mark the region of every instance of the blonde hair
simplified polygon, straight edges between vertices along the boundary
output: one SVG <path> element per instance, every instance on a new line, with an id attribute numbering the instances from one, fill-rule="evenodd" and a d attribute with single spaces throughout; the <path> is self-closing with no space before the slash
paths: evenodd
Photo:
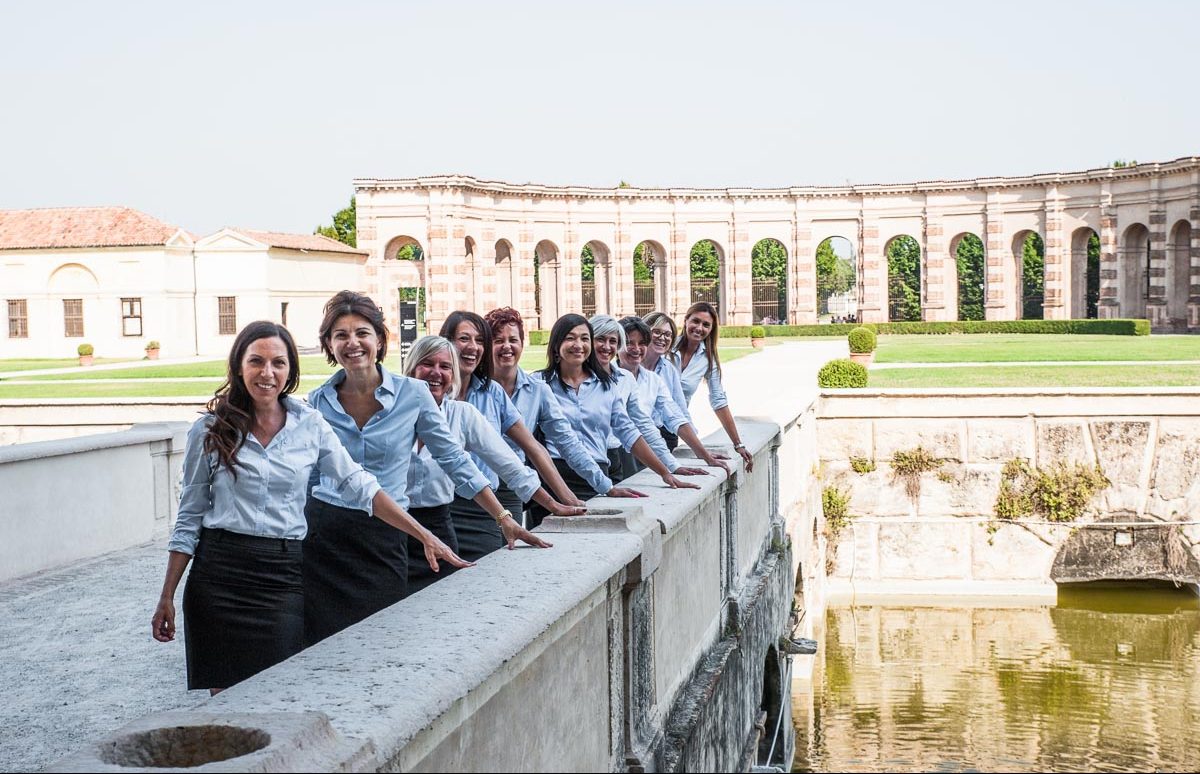
<path id="1" fill-rule="evenodd" d="M 427 335 L 415 341 L 404 362 L 404 375 L 415 378 L 416 366 L 425 359 L 444 350 L 448 352 L 450 356 L 452 368 L 451 389 L 447 394 L 452 400 L 458 396 L 461 386 L 461 381 L 457 350 L 449 340 L 441 336 L 433 335 Z"/>

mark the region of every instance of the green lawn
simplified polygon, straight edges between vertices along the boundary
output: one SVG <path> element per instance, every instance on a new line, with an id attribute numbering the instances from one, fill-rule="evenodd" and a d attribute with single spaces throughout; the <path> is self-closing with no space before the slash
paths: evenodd
<path id="1" fill-rule="evenodd" d="M 139 367 L 98 371 L 81 371 L 68 374 L 35 376 L 27 377 L 32 380 L 45 381 L 62 381 L 104 379 L 139 379 L 185 377 L 224 377 L 227 363 L 223 360 L 208 361 L 178 364 L 145 366 Z M 302 376 L 319 376 L 326 377 L 335 371 L 335 367 L 328 365 L 323 355 L 307 355 L 300 358 L 300 370 Z M 387 358 L 388 368 L 399 368 L 399 356 Z"/>
<path id="2" fill-rule="evenodd" d="M 938 368 L 901 368 L 869 371 L 868 386 L 873 388 L 940 387 L 1104 387 L 1149 386 L 1200 386 L 1200 365 L 1183 364 L 1168 366 L 1125 365 L 1117 366 L 1081 365 L 1059 366 L 1006 366 Z"/>
<path id="3" fill-rule="evenodd" d="M 78 358 L 70 358 L 68 359 L 0 359 L 0 372 L 21 371 L 72 367 L 79 366 Z M 127 362 L 134 362 L 127 358 L 97 358 L 93 361 L 97 364 Z"/>
<path id="4" fill-rule="evenodd" d="M 1021 361 L 1172 360 L 1200 360 L 1200 336 L 1162 335 L 1140 337 L 1130 336 L 1022 334 L 979 334 L 975 335 L 882 335 L 878 337 L 876 363 L 1002 362 Z"/>

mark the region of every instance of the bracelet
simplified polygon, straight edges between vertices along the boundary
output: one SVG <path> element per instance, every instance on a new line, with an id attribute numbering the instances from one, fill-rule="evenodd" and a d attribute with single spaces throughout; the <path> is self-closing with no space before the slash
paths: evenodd
<path id="1" fill-rule="evenodd" d="M 734 451 L 735 450 L 745 450 L 746 448 L 744 444 L 744 443 L 739 442 L 733 446 Z"/>
<path id="2" fill-rule="evenodd" d="M 506 509 L 497 514 L 498 515 L 492 516 L 498 525 L 502 524 L 503 520 L 506 518 L 512 519 L 513 517 L 512 512 Z"/>

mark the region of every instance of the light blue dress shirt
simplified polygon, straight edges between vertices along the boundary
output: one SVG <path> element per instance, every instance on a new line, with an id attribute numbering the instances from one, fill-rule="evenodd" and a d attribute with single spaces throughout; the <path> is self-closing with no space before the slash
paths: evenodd
<path id="1" fill-rule="evenodd" d="M 608 461 L 607 438 L 611 434 L 618 438 L 625 448 L 631 448 L 642 435 L 627 413 L 625 399 L 615 383 L 610 383 L 607 388 L 596 376 L 590 375 L 582 382 L 578 389 L 570 388 L 555 375 L 547 386 L 579 440 L 592 458 L 603 469 L 607 469 Z M 563 454 L 554 443 L 547 439 L 547 448 L 553 458 L 564 459 Z M 545 383 L 541 372 L 537 372 L 531 376 L 536 381 Z"/>
<path id="2" fill-rule="evenodd" d="M 506 435 L 510 428 L 522 420 L 522 416 L 504 390 L 495 380 L 489 380 L 487 387 L 483 387 L 483 381 L 473 375 L 467 391 L 466 400 L 477 409 L 500 435 Z M 472 452 L 471 459 L 487 478 L 493 490 L 498 489 L 499 479 L 496 473 L 480 455 Z"/>
<path id="3" fill-rule="evenodd" d="M 705 343 L 701 342 L 685 369 L 681 367 L 682 359 L 681 352 L 670 352 L 674 365 L 680 368 L 680 376 L 685 399 L 688 404 L 696 391 L 702 379 L 707 380 L 711 407 L 715 411 L 728 406 L 728 400 L 723 388 L 721 380 L 721 372 L 714 361 L 713 368 L 709 371 Z"/>
<path id="4" fill-rule="evenodd" d="M 309 403 L 327 420 L 353 459 L 377 476 L 382 487 L 401 507 L 407 507 L 408 468 L 415 440 L 419 437 L 455 483 L 459 494 L 465 498 L 472 498 L 489 484 L 487 477 L 477 468 L 447 427 L 444 417 L 423 381 L 395 375 L 380 366 L 382 380 L 374 395 L 382 407 L 360 430 L 354 419 L 343 409 L 337 394 L 337 387 L 346 377 L 342 369 L 308 395 Z M 340 507 L 357 508 L 340 496 L 334 483 L 323 476 L 312 492 L 315 498 Z"/>
<path id="5" fill-rule="evenodd" d="M 669 432 L 677 434 L 680 427 L 691 422 L 688 417 L 677 405 L 664 381 L 655 373 L 644 367 L 639 367 L 637 373 L 626 371 L 632 377 L 635 384 L 635 394 L 643 411 L 649 414 L 657 427 L 665 427 Z M 670 371 L 675 372 L 674 368 L 670 366 Z"/>
<path id="6" fill-rule="evenodd" d="M 237 453 L 236 479 L 224 465 L 218 465 L 218 455 L 204 452 L 204 439 L 215 417 L 206 414 L 194 423 L 188 434 L 183 466 L 183 478 L 177 520 L 167 549 L 194 555 L 201 528 L 222 529 L 247 535 L 302 540 L 308 531 L 304 511 L 309 474 L 316 466 L 322 478 L 349 506 L 373 514 L 372 501 L 381 488 L 375 477 L 353 460 L 325 419 L 316 410 L 289 396 L 284 399 L 286 413 L 285 424 L 265 448 L 251 432 Z"/>
<path id="7" fill-rule="evenodd" d="M 661 434 L 636 394 L 636 381 L 628 371 L 616 366 L 613 370 L 615 381 L 613 388 L 619 392 L 625 402 L 626 412 L 637 428 L 641 436 L 647 443 L 655 455 L 667 468 L 673 474 L 681 465 L 667 447 Z M 623 445 L 611 432 L 607 442 L 608 449 L 613 449 Z M 626 451 L 631 451 L 630 445 L 625 445 Z"/>
<path id="8" fill-rule="evenodd" d="M 558 402 L 544 382 L 535 380 L 521 369 L 517 368 L 515 385 L 511 399 L 530 432 L 540 429 L 545 440 L 561 452 L 567 465 L 584 479 L 597 493 L 606 494 L 612 487 L 612 482 L 596 464 L 563 414 Z M 513 451 L 524 461 L 525 457 L 523 450 L 513 441 L 506 436 L 505 440 Z"/>
<path id="9" fill-rule="evenodd" d="M 669 356 L 661 356 L 655 361 L 654 372 L 666 385 L 673 401 L 686 418 L 688 423 L 692 424 L 692 419 L 688 410 L 688 399 L 684 393 L 678 368 L 671 360 Z M 654 418 L 658 423 L 658 417 Z"/>
<path id="10" fill-rule="evenodd" d="M 525 465 L 512 451 L 485 417 L 471 403 L 445 398 L 441 407 L 451 433 L 472 456 L 484 459 L 523 501 L 529 501 L 540 487 L 540 481 L 536 473 Z M 427 446 L 422 445 L 419 451 L 414 448 L 408 472 L 408 491 L 413 507 L 433 507 L 450 503 L 454 495 L 453 484 L 434 459 Z"/>

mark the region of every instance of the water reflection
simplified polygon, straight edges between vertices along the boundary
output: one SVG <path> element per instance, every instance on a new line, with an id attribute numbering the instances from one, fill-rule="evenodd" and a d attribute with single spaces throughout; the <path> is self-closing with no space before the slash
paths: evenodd
<path id="1" fill-rule="evenodd" d="M 796 770 L 844 771 L 919 770 L 1062 771 L 1199 770 L 1200 757 L 1200 601 L 1191 593 L 1166 587 L 1063 588 L 1055 606 L 1007 606 L 993 601 L 921 606 L 889 604 L 829 608 L 811 689 L 798 689 L 793 698 L 797 731 Z"/>

